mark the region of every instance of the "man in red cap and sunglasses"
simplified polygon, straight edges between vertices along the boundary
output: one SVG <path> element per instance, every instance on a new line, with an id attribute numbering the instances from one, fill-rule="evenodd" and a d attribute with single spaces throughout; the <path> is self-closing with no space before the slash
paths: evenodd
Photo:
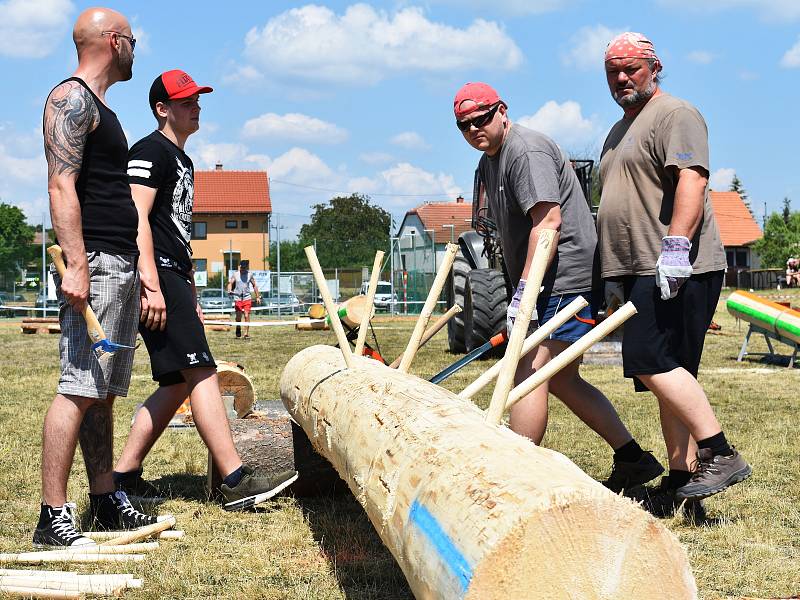
<path id="1" fill-rule="evenodd" d="M 515 289 L 508 307 L 507 325 L 510 332 L 518 310 L 540 231 L 547 228 L 559 231 L 559 241 L 545 274 L 534 317 L 540 325 L 553 318 L 557 311 L 580 295 L 588 299 L 592 286 L 593 264 L 597 239 L 593 220 L 576 175 L 567 157 L 553 140 L 542 134 L 511 122 L 505 104 L 494 89 L 484 83 L 467 83 L 457 93 L 454 103 L 455 122 L 469 145 L 483 152 L 478 167 L 478 174 L 487 197 L 490 216 L 496 223 L 502 248 L 504 268 Z M 599 390 L 581 378 L 578 359 L 511 408 L 510 429 L 540 444 L 546 430 L 548 393 L 552 392 L 614 449 L 613 470 L 605 485 L 615 491 L 646 483 L 664 471 L 652 454 L 641 449 L 621 421 L 612 404 Z M 515 378 L 518 384 L 590 330 L 592 311 L 588 306 L 520 361 Z"/>
<path id="2" fill-rule="evenodd" d="M 216 367 L 207 341 L 194 283 L 190 244 L 194 190 L 194 167 L 184 148 L 187 138 L 199 129 L 200 94 L 213 92 L 212 87 L 200 86 L 183 70 L 171 70 L 158 76 L 151 86 L 149 98 L 150 107 L 158 123 L 158 128 L 130 149 L 127 172 L 133 199 L 139 214 L 138 243 L 140 256 L 139 267 L 142 285 L 140 332 L 150 355 L 152 375 L 159 386 L 137 413 L 125 447 L 114 471 L 115 485 L 132 497 L 159 497 L 159 491 L 141 477 L 143 460 L 184 400 L 190 397 L 194 422 L 223 478 L 221 489 L 227 510 L 235 510 L 251 505 L 251 501 L 279 491 L 297 479 L 296 471 L 287 471 L 275 477 L 257 477 L 251 468 L 243 465 L 233 442 L 219 388 Z"/>
<path id="3" fill-rule="evenodd" d="M 608 43 L 605 55 L 605 69 L 610 92 L 625 114 L 611 129 L 602 150 L 600 170 L 602 192 L 598 218 L 598 230 L 602 277 L 606 280 L 606 296 L 611 290 L 633 302 L 639 312 L 625 324 L 623 343 L 624 376 L 634 379 L 636 391 L 652 391 L 658 400 L 662 430 L 668 453 L 670 473 L 645 505 L 657 516 L 671 516 L 683 502 L 691 517 L 703 514 L 699 501 L 749 477 L 752 468 L 728 442 L 697 377 L 705 334 L 715 311 L 727 262 L 708 194 L 709 158 L 707 126 L 697 109 L 685 101 L 663 92 L 659 87 L 662 66 L 651 41 L 640 33 L 624 32 Z"/>

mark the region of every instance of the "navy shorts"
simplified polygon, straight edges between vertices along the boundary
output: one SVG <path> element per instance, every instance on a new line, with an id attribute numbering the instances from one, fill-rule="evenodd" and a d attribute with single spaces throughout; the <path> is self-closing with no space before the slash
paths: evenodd
<path id="1" fill-rule="evenodd" d="M 633 378 L 636 391 L 648 391 L 636 376 L 664 373 L 682 367 L 696 377 L 698 372 L 707 329 L 713 317 L 721 291 L 724 274 L 723 270 L 693 276 L 682 285 L 676 297 L 669 300 L 662 300 L 654 276 L 629 276 L 622 278 L 626 300 L 632 301 L 638 312 L 625 323 L 623 335 L 623 369 L 625 378 Z"/>
<path id="2" fill-rule="evenodd" d="M 582 309 L 554 332 L 548 339 L 558 340 L 573 343 L 590 331 L 594 323 L 592 315 L 590 292 L 578 293 L 553 294 L 537 298 L 537 312 L 539 316 L 538 324 L 542 325 L 551 319 L 561 309 L 578 297 L 583 296 L 590 304 Z"/>
<path id="3" fill-rule="evenodd" d="M 163 386 L 173 385 L 185 381 L 180 371 L 188 368 L 207 367 L 217 367 L 208 345 L 203 324 L 198 317 L 196 310 L 196 301 L 189 276 L 165 269 L 158 269 L 161 290 L 166 304 L 167 324 L 164 331 L 152 331 L 140 323 L 139 331 L 149 352 L 153 379 Z"/>

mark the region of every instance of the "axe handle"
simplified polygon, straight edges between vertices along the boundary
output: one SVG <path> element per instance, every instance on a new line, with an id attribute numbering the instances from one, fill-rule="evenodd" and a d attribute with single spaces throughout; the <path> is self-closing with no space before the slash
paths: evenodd
<path id="1" fill-rule="evenodd" d="M 94 343 L 107 338 L 93 310 L 87 301 L 86 305 L 82 313 L 87 325 L 90 340 Z M 62 248 L 58 245 L 51 245 L 47 250 L 60 277 L 63 279 L 66 270 L 66 266 L 64 262 Z"/>

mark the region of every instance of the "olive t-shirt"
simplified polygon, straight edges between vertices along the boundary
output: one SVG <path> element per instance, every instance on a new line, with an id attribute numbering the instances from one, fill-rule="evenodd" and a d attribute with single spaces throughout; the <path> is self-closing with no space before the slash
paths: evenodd
<path id="1" fill-rule="evenodd" d="M 514 124 L 505 139 L 499 152 L 493 156 L 483 155 L 478 166 L 480 178 L 485 187 L 490 215 L 497 225 L 503 252 L 503 258 L 513 286 L 520 280 L 527 256 L 529 235 L 533 225 L 528 213 L 533 206 L 541 201 L 559 204 L 562 222 L 556 254 L 543 280 L 543 285 L 547 293 L 573 293 L 591 290 L 593 261 L 597 240 L 593 220 L 576 175 L 569 160 L 555 142 L 541 133 Z"/>
<path id="2" fill-rule="evenodd" d="M 669 167 L 685 168 L 698 167 L 709 173 L 709 156 L 707 127 L 701 114 L 690 103 L 665 93 L 652 98 L 636 116 L 622 119 L 613 126 L 604 144 L 600 163 L 601 199 L 597 220 L 601 273 L 604 278 L 627 275 L 652 276 L 661 250 L 661 238 L 667 235 L 672 216 L 678 173 Z M 690 260 L 695 274 L 725 270 L 726 258 L 710 200 L 706 188 L 702 220 L 691 242 Z"/>

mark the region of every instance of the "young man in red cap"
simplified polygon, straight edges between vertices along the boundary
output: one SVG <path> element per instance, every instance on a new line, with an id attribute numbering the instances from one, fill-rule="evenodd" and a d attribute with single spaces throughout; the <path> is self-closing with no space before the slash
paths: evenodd
<path id="1" fill-rule="evenodd" d="M 598 222 L 601 271 L 608 287 L 633 302 L 639 312 L 625 324 L 623 343 L 624 375 L 633 378 L 636 391 L 653 391 L 659 403 L 661 425 L 668 452 L 670 472 L 648 504 L 651 511 L 658 515 L 671 516 L 684 500 L 695 515 L 703 512 L 699 501 L 749 477 L 752 468 L 727 441 L 707 397 L 696 379 L 707 329 L 713 316 L 722 286 L 726 260 L 708 193 L 709 157 L 706 123 L 691 104 L 663 92 L 658 85 L 662 66 L 651 41 L 640 33 L 624 32 L 609 43 L 605 55 L 607 82 L 612 96 L 624 111 L 624 117 L 613 126 L 602 149 L 600 171 L 602 191 Z M 699 462 L 692 473 L 695 453 Z"/>
<path id="2" fill-rule="evenodd" d="M 193 163 L 184 150 L 187 138 L 199 129 L 199 95 L 212 92 L 212 88 L 199 86 L 184 71 L 172 70 L 157 77 L 150 87 L 149 103 L 159 128 L 132 146 L 129 154 L 128 174 L 133 200 L 139 213 L 138 244 L 140 254 L 139 267 L 142 284 L 141 315 L 139 329 L 150 355 L 153 378 L 160 385 L 137 413 L 126 445 L 114 471 L 116 486 L 132 496 L 158 496 L 158 491 L 141 477 L 143 460 L 185 398 L 191 399 L 193 417 L 199 433 L 224 478 L 221 488 L 227 510 L 237 510 L 257 496 L 279 491 L 297 479 L 296 471 L 288 471 L 275 477 L 256 477 L 250 467 L 244 466 L 234 446 L 219 388 L 215 363 L 207 342 L 193 279 L 190 241 L 194 192 Z"/>
<path id="3" fill-rule="evenodd" d="M 592 268 L 596 244 L 595 226 L 576 175 L 567 157 L 553 141 L 542 134 L 511 122 L 504 102 L 493 88 L 483 83 L 468 83 L 459 90 L 454 101 L 456 124 L 469 144 L 483 153 L 478 166 L 478 173 L 488 199 L 489 213 L 497 225 L 507 273 L 515 288 L 508 310 L 508 329 L 513 326 L 541 229 L 554 229 L 560 233 L 557 249 L 551 258 L 537 302 L 535 318 L 540 325 L 551 319 L 559 309 L 580 295 L 588 297 L 592 287 Z M 615 491 L 646 483 L 664 471 L 651 453 L 642 450 L 623 424 L 609 400 L 596 388 L 581 378 L 578 359 L 515 405 L 511 411 L 510 427 L 539 445 L 546 429 L 548 393 L 552 392 L 614 449 L 613 471 L 605 485 Z M 521 382 L 590 330 L 591 309 L 587 306 L 578 316 L 565 323 L 535 350 L 520 360 L 515 380 Z"/>

